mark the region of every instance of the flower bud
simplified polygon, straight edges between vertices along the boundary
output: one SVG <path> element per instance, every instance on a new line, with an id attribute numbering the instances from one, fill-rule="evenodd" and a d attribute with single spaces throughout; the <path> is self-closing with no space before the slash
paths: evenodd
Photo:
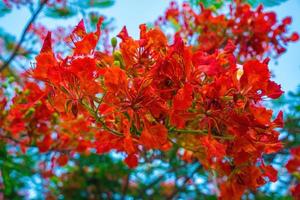
<path id="1" fill-rule="evenodd" d="M 59 114 L 55 112 L 55 113 L 52 114 L 52 122 L 53 124 L 57 124 L 59 119 Z"/>
<path id="2" fill-rule="evenodd" d="M 118 65 L 116 66 L 120 66 L 123 70 L 125 67 L 125 65 L 124 64 L 122 55 L 120 51 L 115 51 L 113 54 L 114 60 L 119 62 L 119 64 L 115 63 L 113 63 Z"/>
<path id="3" fill-rule="evenodd" d="M 24 93 L 26 96 L 30 94 L 30 90 L 28 89 L 27 88 L 24 92 Z"/>
<path id="4" fill-rule="evenodd" d="M 117 45 L 117 41 L 116 37 L 113 37 L 111 40 L 111 44 L 114 49 Z"/>
<path id="5" fill-rule="evenodd" d="M 19 88 L 15 88 L 15 92 L 18 94 L 22 94 L 22 92 Z"/>
<path id="6" fill-rule="evenodd" d="M 1 85 L 2 87 L 6 89 L 8 86 L 9 85 L 5 82 L 4 81 Z"/>
<path id="7" fill-rule="evenodd" d="M 121 66 L 120 61 L 114 61 L 114 65 L 120 67 Z"/>
<path id="8" fill-rule="evenodd" d="M 29 108 L 25 114 L 25 116 L 23 117 L 27 118 L 31 117 L 35 111 L 35 108 L 31 107 L 32 108 Z"/>
<path id="9" fill-rule="evenodd" d="M 42 104 L 41 100 L 38 100 L 36 103 L 37 106 L 41 106 Z"/>
<path id="10" fill-rule="evenodd" d="M 116 60 L 121 61 L 122 59 L 122 55 L 120 51 L 115 51 L 113 54 L 114 60 Z"/>
<path id="11" fill-rule="evenodd" d="M 11 76 L 9 77 L 8 78 L 8 83 L 10 83 L 10 84 L 14 82 L 15 80 L 16 79 L 12 76 Z"/>

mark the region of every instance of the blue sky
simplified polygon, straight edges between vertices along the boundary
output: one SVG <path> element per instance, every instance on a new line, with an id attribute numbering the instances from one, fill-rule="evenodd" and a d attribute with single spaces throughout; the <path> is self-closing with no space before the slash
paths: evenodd
<path id="1" fill-rule="evenodd" d="M 109 17 L 115 18 L 115 34 L 117 34 L 122 27 L 126 24 L 129 34 L 135 37 L 138 37 L 139 29 L 138 30 L 139 24 L 150 22 L 153 22 L 160 14 L 161 16 L 171 0 L 116 0 L 115 6 L 101 10 L 102 13 Z M 291 44 L 288 48 L 288 52 L 281 56 L 277 61 L 277 66 L 274 60 L 271 62 L 270 66 L 275 75 L 275 81 L 282 85 L 283 89 L 286 91 L 291 90 L 295 90 L 300 82 L 300 42 Z M 12 13 L 0 18 L 0 27 L 3 27 L 6 31 L 14 34 L 20 37 L 22 30 L 30 16 L 29 12 L 22 8 L 21 10 L 17 10 Z M 300 32 L 300 0 L 289 0 L 277 7 L 268 8 L 268 10 L 272 10 L 276 12 L 279 20 L 286 16 L 291 16 L 293 19 L 293 23 L 289 30 Z M 47 23 L 50 27 L 60 25 L 66 26 L 69 25 L 76 25 L 80 19 L 80 16 L 67 20 L 51 20 L 44 18 L 40 19 Z"/>

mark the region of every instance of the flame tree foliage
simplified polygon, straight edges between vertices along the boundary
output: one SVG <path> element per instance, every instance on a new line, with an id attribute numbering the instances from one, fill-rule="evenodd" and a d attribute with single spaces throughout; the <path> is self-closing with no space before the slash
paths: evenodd
<path id="1" fill-rule="evenodd" d="M 191 6 L 187 3 L 179 4 L 172 2 L 163 16 L 159 17 L 152 28 L 140 24 L 140 38 L 131 38 L 125 26 L 118 35 L 119 40 L 113 37 L 109 46 L 106 39 L 100 40 L 108 33 L 103 17 L 91 18 L 96 30 L 87 33 L 83 19 L 68 35 L 59 31 L 52 34 L 42 25 L 35 25 L 34 20 L 44 6 L 44 15 L 56 18 L 76 15 L 77 8 L 112 5 L 107 1 L 57 1 L 42 1 L 33 15 L 20 41 L 3 50 L 12 50 L 11 56 L 2 62 L 0 117 L 2 196 L 9 199 L 22 199 L 29 191 L 37 193 L 41 198 L 56 199 L 89 199 L 164 198 L 168 199 L 185 198 L 202 199 L 279 198 L 292 195 L 299 200 L 299 148 L 295 147 L 299 142 L 297 116 L 288 115 L 284 138 L 280 141 L 278 129 L 283 127 L 283 111 L 274 112 L 264 105 L 266 100 L 279 98 L 283 92 L 278 84 L 271 80 L 271 73 L 268 67 L 269 56 L 275 59 L 285 51 L 288 43 L 298 41 L 298 33 L 289 33 L 290 16 L 278 22 L 275 12 L 265 12 L 262 5 L 254 9 L 246 2 L 236 1 L 232 2 L 226 1 L 206 7 L 202 4 Z M 24 71 L 14 71 L 12 64 L 27 49 L 24 41 L 28 32 L 44 40 L 39 54 L 29 53 L 35 57 L 35 65 Z M 5 11 L 14 6 L 31 5 L 30 1 L 4 1 Z M 278 170 L 282 173 L 288 171 L 290 175 L 278 180 Z M 276 192 L 270 189 L 270 182 L 277 182 Z M 298 105 L 292 105 L 291 112 L 298 110 Z M 67 44 L 57 48 L 62 40 Z M 218 9 L 221 5 L 230 9 Z"/>

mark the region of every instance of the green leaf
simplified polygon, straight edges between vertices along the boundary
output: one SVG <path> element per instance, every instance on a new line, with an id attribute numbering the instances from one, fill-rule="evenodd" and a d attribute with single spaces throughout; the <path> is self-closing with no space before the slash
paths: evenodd
<path id="1" fill-rule="evenodd" d="M 1 173 L 3 181 L 4 189 L 4 193 L 5 197 L 7 197 L 11 195 L 13 191 L 13 186 L 10 177 L 10 170 L 8 165 L 7 167 L 7 163 L 9 160 L 7 153 L 6 147 L 5 143 L 1 142 L 0 145 L 0 152 L 1 160 L 0 165 Z"/>
<path id="2" fill-rule="evenodd" d="M 1 28 L 0 29 L 0 37 L 4 42 L 4 46 L 7 51 L 10 51 L 14 49 L 16 38 L 12 35 L 6 32 Z"/>
<path id="3" fill-rule="evenodd" d="M 226 0 L 217 0 L 219 1 L 213 0 L 190 0 L 190 4 L 194 6 L 200 5 L 198 4 L 201 3 L 207 8 L 219 9 L 223 6 L 225 1 L 228 1 Z M 286 2 L 288 0 L 245 0 L 245 2 L 249 3 L 252 7 L 256 7 L 261 4 L 262 4 L 267 7 L 277 6 L 281 4 L 282 3 Z M 230 1 L 233 2 L 233 0 Z"/>
<path id="4" fill-rule="evenodd" d="M 277 6 L 281 4 L 282 3 L 286 2 L 288 0 L 247 0 L 245 1 L 251 5 L 251 6 L 256 7 L 260 4 L 262 4 L 267 7 Z"/>
<path id="5" fill-rule="evenodd" d="M 11 12 L 11 8 L 7 7 L 8 6 L 4 4 L 2 0 L 0 3 L 0 17 L 1 17 Z"/>
<path id="6" fill-rule="evenodd" d="M 190 0 L 190 4 L 194 6 L 197 6 L 201 3 L 205 6 L 203 7 L 215 9 L 220 9 L 224 3 L 224 0 Z"/>
<path id="7" fill-rule="evenodd" d="M 104 8 L 109 7 L 113 5 L 114 5 L 115 1 L 116 0 L 92 0 L 94 1 L 88 0 L 80 0 L 76 3 L 82 8 Z"/>
<path id="8" fill-rule="evenodd" d="M 77 13 L 77 9 L 74 9 L 76 8 L 69 6 L 70 7 L 66 6 L 67 7 L 54 7 L 48 8 L 45 10 L 45 14 L 47 17 L 56 18 L 67 18 L 75 16 Z"/>
<path id="9" fill-rule="evenodd" d="M 170 21 L 172 25 L 176 32 L 180 30 L 180 25 L 176 22 L 177 21 L 172 18 L 170 20 Z"/>

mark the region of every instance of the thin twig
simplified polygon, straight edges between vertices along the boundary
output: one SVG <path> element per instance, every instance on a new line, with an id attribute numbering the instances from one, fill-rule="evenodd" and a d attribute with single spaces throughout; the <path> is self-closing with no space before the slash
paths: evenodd
<path id="1" fill-rule="evenodd" d="M 208 131 L 206 130 L 193 130 L 185 129 L 187 130 L 181 129 L 172 129 L 174 130 L 169 130 L 170 135 L 171 134 L 173 133 L 186 134 L 195 134 L 204 135 L 208 135 Z M 218 139 L 233 140 L 234 138 L 234 137 L 229 135 L 227 136 L 222 136 L 214 135 L 210 135 L 213 137 Z"/>
<path id="2" fill-rule="evenodd" d="M 98 110 L 95 111 L 86 104 L 81 100 L 78 102 L 85 108 L 86 108 L 89 113 L 95 118 L 96 122 L 99 122 L 102 126 L 103 129 L 108 131 L 113 134 L 117 136 L 123 137 L 124 135 L 118 131 L 115 130 L 110 128 L 107 126 L 106 125 L 104 121 L 103 122 L 101 118 L 98 114 Z"/>
<path id="3" fill-rule="evenodd" d="M 186 167 L 186 162 L 185 164 L 174 167 L 176 166 L 173 166 L 168 170 L 164 172 L 164 173 L 159 176 L 154 180 L 139 191 L 140 196 L 142 196 L 147 193 L 146 192 L 147 190 L 153 187 L 157 184 L 162 180 L 165 178 L 166 174 L 168 174 L 174 172 L 179 169 L 184 168 L 182 167 Z"/>
<path id="4" fill-rule="evenodd" d="M 125 181 L 125 184 L 122 190 L 122 195 L 121 200 L 124 200 L 126 197 L 127 191 L 129 186 L 130 178 L 130 173 L 128 173 Z"/>
<path id="5" fill-rule="evenodd" d="M 20 49 L 22 44 L 24 41 L 30 27 L 36 19 L 39 14 L 43 8 L 44 6 L 48 1 L 49 0 L 42 0 L 40 4 L 36 11 L 34 13 L 29 21 L 25 27 L 25 28 L 22 34 L 20 39 L 11 55 L 5 63 L 1 66 L 0 71 L 1 72 L 6 68 L 7 68 L 12 61 L 17 55 L 19 50 Z"/>
<path id="6" fill-rule="evenodd" d="M 200 164 L 190 175 L 190 176 L 185 177 L 184 182 L 183 180 L 183 184 L 179 189 L 177 186 L 177 190 L 176 188 L 171 195 L 166 198 L 166 199 L 170 200 L 175 199 L 175 197 L 184 187 L 184 185 L 188 183 L 188 181 L 192 179 L 195 173 L 197 173 L 198 170 L 201 169 L 202 166 Z"/>
<path id="7" fill-rule="evenodd" d="M 37 148 L 39 147 L 35 144 L 27 144 L 27 143 L 17 139 L 11 136 L 7 135 L 0 135 L 0 140 L 7 140 L 17 145 L 23 145 L 27 147 L 28 148 Z M 54 146 L 52 147 L 47 151 L 50 152 L 57 152 L 66 153 L 72 151 L 72 149 L 56 149 L 56 147 Z"/>

